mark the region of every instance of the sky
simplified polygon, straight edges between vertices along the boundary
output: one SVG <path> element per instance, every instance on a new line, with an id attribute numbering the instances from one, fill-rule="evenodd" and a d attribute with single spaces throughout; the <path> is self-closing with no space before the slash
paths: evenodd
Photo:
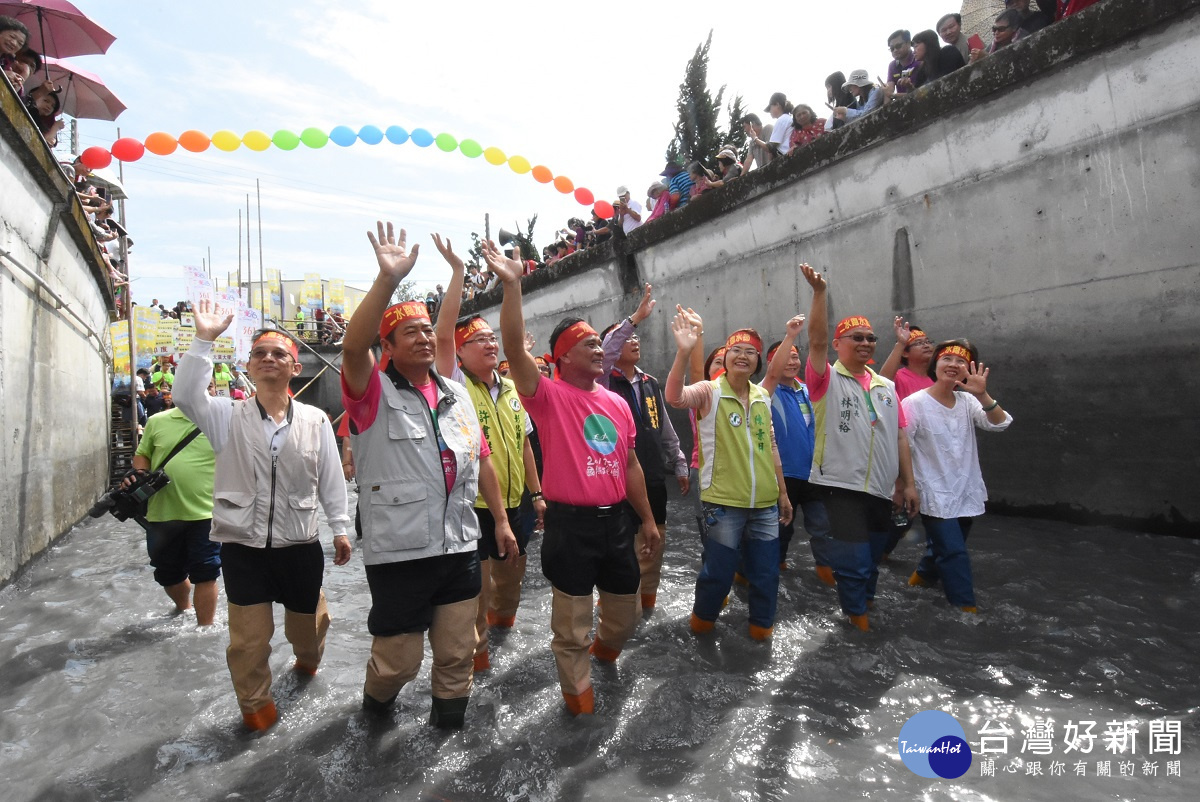
<path id="1" fill-rule="evenodd" d="M 652 1 L 574 6 L 558 3 L 416 2 L 311 0 L 195 3 L 73 1 L 118 38 L 107 54 L 69 59 L 104 80 L 129 108 L 115 122 L 79 120 L 80 148 L 111 145 L 119 134 L 143 139 L 151 132 L 287 130 L 394 125 L 467 138 L 541 164 L 610 201 L 623 183 L 640 202 L 664 165 L 686 63 L 712 30 L 708 83 L 762 116 L 769 97 L 776 90 L 823 113 L 825 76 L 861 67 L 881 75 L 890 59 L 885 40 L 894 29 L 923 30 L 960 5 L 952 0 L 860 1 L 849 16 L 835 3 L 772 3 L 769 14 L 727 3 L 678 4 Z M 124 166 L 134 301 L 145 304 L 155 297 L 169 306 L 184 296 L 182 267 L 210 259 L 214 276 L 238 270 L 239 245 L 247 268 L 246 220 L 239 239 L 238 214 L 250 193 L 251 254 L 257 278 L 259 244 L 254 182 L 261 182 L 263 264 L 294 280 L 313 272 L 366 289 L 377 272 L 366 233 L 379 220 L 392 221 L 422 248 L 411 278 L 422 291 L 448 281 L 449 269 L 430 240 L 437 231 L 465 255 L 472 230 L 482 234 L 487 213 L 493 234 L 539 215 L 533 238 L 540 248 L 569 217 L 588 212 L 570 196 L 484 159 L 385 141 L 378 145 L 251 151 L 151 154 Z"/>

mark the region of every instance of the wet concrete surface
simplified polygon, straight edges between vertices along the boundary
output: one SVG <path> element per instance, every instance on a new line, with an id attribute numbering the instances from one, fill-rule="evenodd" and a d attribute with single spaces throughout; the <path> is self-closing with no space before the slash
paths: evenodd
<path id="1" fill-rule="evenodd" d="M 667 555 L 659 606 L 645 621 L 615 666 L 594 665 L 597 715 L 573 720 L 563 707 L 549 645 L 550 587 L 540 573 L 537 539 L 531 545 L 525 593 L 515 629 L 491 634 L 493 669 L 477 677 L 465 731 L 445 733 L 429 727 L 429 657 L 416 681 L 402 691 L 392 717 L 374 721 L 359 710 L 370 637 L 366 630 L 369 596 L 360 558 L 341 568 L 327 563 L 325 587 L 334 621 L 320 673 L 305 681 L 293 674 L 279 607 L 272 660 L 280 722 L 265 735 L 243 730 L 226 668 L 223 598 L 216 627 L 200 630 L 190 612 L 179 616 L 152 578 L 139 527 L 106 519 L 79 525 L 0 593 L 0 792 L 5 800 L 306 799 L 488 800 L 780 800 L 792 798 L 970 800 L 1116 799 L 1193 800 L 1200 797 L 1200 630 L 1193 615 L 1200 600 L 1200 542 L 1017 518 L 983 517 L 970 536 L 981 615 L 971 617 L 948 606 L 939 590 L 908 587 L 906 581 L 921 553 L 915 532 L 882 568 L 872 633 L 860 633 L 844 624 L 832 589 L 817 582 L 804 540 L 797 540 L 782 580 L 774 641 L 762 645 L 747 638 L 745 590 L 736 588 L 713 636 L 695 637 L 686 625 L 700 552 L 693 500 L 671 500 Z M 927 708 L 948 711 L 961 723 L 976 757 L 967 773 L 955 780 L 927 779 L 910 772 L 898 756 L 897 735 L 908 718 Z M 1024 733 L 1038 717 L 1054 720 L 1051 753 L 1022 752 Z M 1092 752 L 1067 751 L 1066 724 L 1097 721 Z M 980 729 L 1008 726 L 1007 753 L 980 754 Z M 1135 721 L 1134 753 L 1109 749 L 1105 730 Z M 1169 732 L 1178 723 L 1176 753 L 1152 752 L 1151 726 Z"/>

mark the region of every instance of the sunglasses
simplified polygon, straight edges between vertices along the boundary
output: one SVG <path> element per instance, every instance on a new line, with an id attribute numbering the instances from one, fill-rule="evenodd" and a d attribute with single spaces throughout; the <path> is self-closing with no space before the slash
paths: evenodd
<path id="1" fill-rule="evenodd" d="M 992 33 L 1006 32 L 1011 29 L 1007 26 L 992 26 Z"/>
<path id="2" fill-rule="evenodd" d="M 857 343 L 861 343 L 865 342 L 875 344 L 879 338 L 873 334 L 866 334 L 856 333 L 851 335 L 845 335 L 844 338 L 849 339 Z"/>

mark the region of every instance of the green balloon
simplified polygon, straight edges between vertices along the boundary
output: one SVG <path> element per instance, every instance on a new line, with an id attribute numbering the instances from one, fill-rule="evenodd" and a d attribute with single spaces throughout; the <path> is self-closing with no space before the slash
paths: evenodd
<path id="1" fill-rule="evenodd" d="M 459 142 L 459 148 L 463 155 L 469 158 L 477 158 L 482 154 L 483 150 L 482 146 L 474 140 L 466 139 Z"/>
<path id="2" fill-rule="evenodd" d="M 289 151 L 294 149 L 300 144 L 301 140 L 300 136 L 289 130 L 277 130 L 270 141 L 279 149 Z"/>
<path id="3" fill-rule="evenodd" d="M 445 152 L 452 152 L 458 148 L 458 142 L 453 136 L 447 133 L 441 133 L 436 137 L 435 142 L 438 148 Z"/>
<path id="4" fill-rule="evenodd" d="M 315 149 L 323 148 L 329 141 L 329 137 L 325 132 L 317 128 L 311 127 L 303 130 L 300 135 L 299 140 L 309 147 Z"/>

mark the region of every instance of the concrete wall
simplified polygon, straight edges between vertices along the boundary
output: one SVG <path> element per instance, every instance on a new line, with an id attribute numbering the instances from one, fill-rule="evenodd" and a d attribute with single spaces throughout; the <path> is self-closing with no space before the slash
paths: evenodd
<path id="1" fill-rule="evenodd" d="M 881 337 L 880 360 L 892 343 L 891 317 L 901 313 L 919 322 L 935 339 L 970 336 L 992 369 L 991 390 L 1017 420 L 1006 434 L 980 438 L 984 469 L 996 510 L 1115 523 L 1144 529 L 1195 535 L 1200 516 L 1200 495 L 1193 493 L 1200 429 L 1185 382 L 1200 369 L 1200 236 L 1200 84 L 1187 78 L 1200 72 L 1200 1 L 1107 0 L 767 167 L 610 246 L 576 256 L 525 280 L 527 319 L 542 351 L 558 318 L 575 313 L 600 327 L 634 310 L 640 281 L 652 282 L 661 309 L 642 327 L 644 366 L 664 374 L 673 354 L 667 310 L 680 303 L 702 312 L 711 343 L 746 324 L 777 340 L 789 316 L 809 308 L 810 294 L 794 266 L 804 260 L 828 272 L 833 320 L 850 313 L 867 314 Z M 500 295 L 493 293 L 469 305 L 496 322 Z"/>
<path id="2" fill-rule="evenodd" d="M 0 80 L 0 252 L 0 354 L 0 459 L 4 467 L 4 481 L 0 485 L 0 584 L 9 579 L 17 569 L 80 519 L 107 485 L 109 427 L 108 360 L 99 341 L 88 333 L 88 327 L 105 340 L 113 303 L 96 246 L 73 190 L 7 84 Z M 75 320 L 14 263 L 14 259 L 40 277 L 85 323 Z"/>

